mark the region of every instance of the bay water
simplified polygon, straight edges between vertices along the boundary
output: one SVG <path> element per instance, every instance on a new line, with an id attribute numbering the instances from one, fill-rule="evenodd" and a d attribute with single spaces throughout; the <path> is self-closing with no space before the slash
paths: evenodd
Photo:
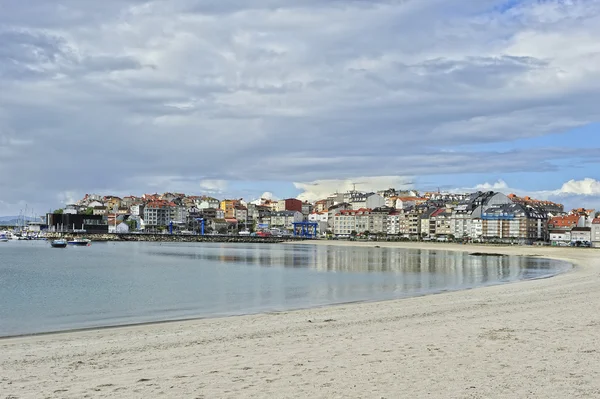
<path id="1" fill-rule="evenodd" d="M 367 247 L 322 246 L 299 244 L 149 243 L 145 242 L 110 243 L 95 242 L 89 247 L 52 248 L 44 241 L 12 241 L 0 244 L 0 336 L 6 336 L 203 317 L 214 317 L 280 311 L 359 301 L 372 301 L 415 296 L 551 276 L 571 268 L 567 263 L 539 258 L 504 256 L 474 256 L 467 253 L 447 251 Z"/>

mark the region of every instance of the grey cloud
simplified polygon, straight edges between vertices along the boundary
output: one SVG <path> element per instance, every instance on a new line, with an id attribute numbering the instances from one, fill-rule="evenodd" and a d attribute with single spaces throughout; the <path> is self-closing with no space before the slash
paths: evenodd
<path id="1" fill-rule="evenodd" d="M 4 111 L 3 123 L 27 143 L 28 161 L 11 158 L 10 174 L 0 154 L 0 180 L 5 202 L 39 194 L 54 200 L 56 192 L 98 189 L 139 192 L 169 178 L 187 188 L 202 179 L 302 181 L 350 176 L 452 174 L 483 172 L 554 171 L 558 160 L 572 158 L 580 166 L 594 161 L 596 150 L 574 153 L 550 149 L 539 154 L 494 151 L 493 144 L 524 138 L 541 137 L 598 120 L 599 73 L 586 67 L 578 55 L 568 61 L 535 50 L 520 35 L 537 30 L 541 23 L 530 20 L 531 10 L 519 6 L 510 16 L 491 10 L 502 1 L 445 2 L 440 0 L 406 1 L 192 1 L 66 1 L 59 3 L 35 1 L 27 5 L 8 0 L 11 14 L 0 13 L 0 84 L 0 110 Z M 574 27 L 555 22 L 555 30 L 568 38 Z M 36 182 L 30 187 L 15 189 L 15 180 Z M 585 11 L 600 23 L 599 6 Z M 468 152 L 460 147 L 477 144 L 481 150 Z M 598 31 L 586 27 L 588 35 L 598 35 Z M 514 50 L 515 40 L 525 49 Z"/>
<path id="2" fill-rule="evenodd" d="M 140 69 L 143 67 L 138 60 L 132 57 L 124 56 L 109 57 L 107 56 L 98 56 L 94 57 L 89 57 L 83 60 L 81 64 L 81 68 L 86 71 L 106 72 L 109 71 L 120 71 Z"/>

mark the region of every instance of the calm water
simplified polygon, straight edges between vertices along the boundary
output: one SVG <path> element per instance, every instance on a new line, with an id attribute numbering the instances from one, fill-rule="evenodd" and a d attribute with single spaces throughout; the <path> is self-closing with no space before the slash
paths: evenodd
<path id="1" fill-rule="evenodd" d="M 304 308 L 344 302 L 388 299 L 496 284 L 516 280 L 545 277 L 571 268 L 565 263 L 536 258 L 502 257 L 479 257 L 437 250 L 415 250 L 313 246 L 309 245 L 119 243 L 94 243 L 89 247 L 52 248 L 45 242 L 21 242 L 0 243 L 0 336 L 197 317 L 209 317 Z"/>

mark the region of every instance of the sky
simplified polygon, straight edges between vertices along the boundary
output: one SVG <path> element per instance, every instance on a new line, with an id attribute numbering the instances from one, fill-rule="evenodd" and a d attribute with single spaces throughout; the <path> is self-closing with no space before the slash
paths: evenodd
<path id="1" fill-rule="evenodd" d="M 315 199 L 334 190 L 398 188 L 463 191 L 492 188 L 600 210 L 600 0 L 168 0 L 29 0 L 1 0 L 0 5 L 0 215 L 15 215 L 27 208 L 41 214 L 78 199 L 86 193 L 125 195 L 170 191 L 252 199 L 267 191 L 276 197 Z"/>

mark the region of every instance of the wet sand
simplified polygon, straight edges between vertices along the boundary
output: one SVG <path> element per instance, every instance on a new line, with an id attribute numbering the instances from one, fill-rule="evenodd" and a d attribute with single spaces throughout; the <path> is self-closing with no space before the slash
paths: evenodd
<path id="1" fill-rule="evenodd" d="M 0 398 L 99 398 L 104 397 L 137 398 L 171 397 L 192 398 L 254 397 L 289 398 L 303 397 L 320 398 L 579 398 L 600 397 L 600 251 L 591 249 L 520 247 L 485 247 L 444 244 L 417 244 L 332 242 L 336 245 L 357 245 L 444 249 L 474 252 L 542 256 L 566 260 L 578 265 L 573 271 L 551 278 L 392 301 L 352 304 L 281 313 L 136 326 L 4 339 L 0 341 Z M 305 245 L 332 245 L 330 241 Z"/>

